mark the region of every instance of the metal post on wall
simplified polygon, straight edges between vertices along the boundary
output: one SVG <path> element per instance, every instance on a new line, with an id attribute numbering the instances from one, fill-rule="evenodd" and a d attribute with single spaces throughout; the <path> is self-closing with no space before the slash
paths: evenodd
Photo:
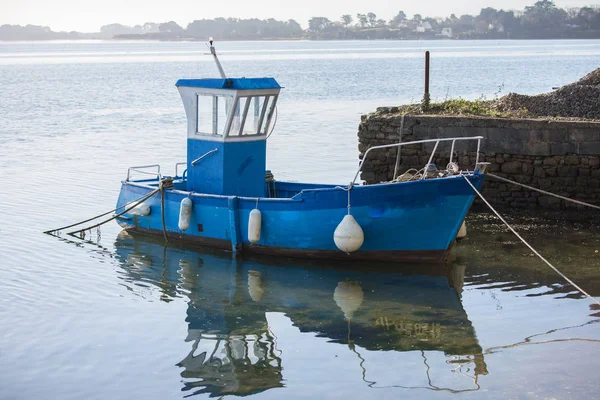
<path id="1" fill-rule="evenodd" d="M 426 50 L 425 55 L 425 93 L 423 93 L 427 96 L 429 95 L 429 91 L 430 71 L 430 52 Z"/>
<path id="2" fill-rule="evenodd" d="M 425 83 L 424 94 L 422 102 L 422 107 L 423 111 L 427 111 L 429 109 L 430 103 L 429 85 L 430 77 L 430 52 L 426 50 L 425 55 Z"/>

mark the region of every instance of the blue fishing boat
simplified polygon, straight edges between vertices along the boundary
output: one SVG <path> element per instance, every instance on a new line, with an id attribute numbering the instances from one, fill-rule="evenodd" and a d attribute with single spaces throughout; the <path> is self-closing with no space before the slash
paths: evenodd
<path id="1" fill-rule="evenodd" d="M 182 99 L 187 118 L 187 162 L 176 164 L 174 176 L 164 176 L 159 165 L 147 165 L 128 168 L 127 178 L 123 181 L 117 204 L 121 211 L 116 220 L 126 230 L 162 235 L 168 240 L 175 239 L 238 252 L 272 254 L 312 258 L 394 260 L 417 262 L 439 262 L 444 260 L 476 195 L 468 182 L 476 188 L 481 188 L 485 176 L 483 163 L 478 162 L 469 170 L 461 170 L 453 160 L 455 143 L 467 141 L 477 145 L 478 155 L 481 137 L 435 139 L 372 147 L 366 152 L 352 182 L 342 185 L 277 181 L 266 167 L 266 141 L 275 124 L 277 103 L 281 87 L 274 78 L 226 78 L 211 41 L 210 49 L 222 77 L 211 79 L 180 79 L 176 84 Z M 364 161 L 378 150 L 421 143 L 433 147 L 429 162 L 419 173 L 402 175 L 402 179 L 378 184 L 365 185 L 356 182 Z M 450 150 L 450 162 L 445 170 L 438 170 L 432 162 L 435 152 L 443 147 Z"/>

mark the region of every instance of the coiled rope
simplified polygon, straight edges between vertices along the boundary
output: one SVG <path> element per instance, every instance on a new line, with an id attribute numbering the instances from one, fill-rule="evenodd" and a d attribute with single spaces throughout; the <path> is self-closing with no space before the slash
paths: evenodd
<path id="1" fill-rule="evenodd" d="M 486 175 L 502 181 L 526 188 L 535 191 L 567 201 L 577 204 L 593 208 L 600 210 L 600 206 L 598 206 L 581 201 L 573 199 L 543 190 L 517 182 L 489 173 Z"/>
<path id="2" fill-rule="evenodd" d="M 506 221 L 491 205 L 475 187 L 468 179 L 466 175 L 461 175 L 469 185 L 481 199 L 491 210 L 512 232 L 518 238 L 536 255 L 551 268 L 564 279 L 579 291 L 586 296 L 592 301 L 599 305 L 600 305 L 600 301 L 593 297 L 581 288 L 566 276 L 549 262 L 512 228 Z"/>

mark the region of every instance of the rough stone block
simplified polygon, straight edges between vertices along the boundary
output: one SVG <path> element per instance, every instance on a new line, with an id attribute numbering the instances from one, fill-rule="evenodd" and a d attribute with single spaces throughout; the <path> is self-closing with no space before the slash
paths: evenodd
<path id="1" fill-rule="evenodd" d="M 515 181 L 520 183 L 527 184 L 531 183 L 532 178 L 529 176 L 520 175 L 516 175 L 514 178 Z M 518 190 L 522 190 L 520 187 L 516 186 L 513 187 L 518 188 Z"/>
<path id="2" fill-rule="evenodd" d="M 549 142 L 556 143 L 563 143 L 567 141 L 568 133 L 567 129 L 551 129 L 546 131 L 547 138 L 545 139 Z"/>
<path id="3" fill-rule="evenodd" d="M 512 162 L 507 162 L 503 163 L 501 167 L 501 171 L 504 173 L 513 174 L 521 173 L 523 169 L 522 163 L 514 161 L 510 161 Z"/>
<path id="4" fill-rule="evenodd" d="M 547 189 L 551 187 L 552 186 L 552 182 L 551 179 L 539 179 L 538 182 L 539 188 L 543 189 Z"/>
<path id="5" fill-rule="evenodd" d="M 600 154 L 600 141 L 596 141 L 592 142 L 585 142 L 579 143 L 579 154 L 586 155 L 593 155 Z"/>
<path id="6" fill-rule="evenodd" d="M 596 129 L 572 128 L 568 130 L 568 139 L 573 142 L 577 143 L 588 142 L 596 142 L 600 141 L 600 132 Z"/>
<path id="7" fill-rule="evenodd" d="M 558 169 L 558 176 L 565 177 L 576 177 L 578 174 L 578 169 L 574 167 L 568 166 L 559 166 Z"/>
<path id="8" fill-rule="evenodd" d="M 495 163 L 491 163 L 488 167 L 487 170 L 490 172 L 496 172 L 500 171 L 500 165 Z"/>
<path id="9" fill-rule="evenodd" d="M 573 143 L 551 143 L 550 146 L 550 150 L 551 154 L 558 155 L 562 155 L 570 153 L 577 153 L 577 144 Z M 595 153 L 591 153 L 589 154 L 593 154 Z M 597 154 L 600 154 L 600 150 L 599 153 Z"/>
<path id="10" fill-rule="evenodd" d="M 367 123 L 367 130 L 372 131 L 379 131 L 382 125 L 380 123 L 376 123 L 371 122 Z"/>
<path id="11" fill-rule="evenodd" d="M 580 164 L 580 158 L 576 155 L 566 155 L 564 159 L 564 163 L 570 165 L 576 165 Z"/>
<path id="12" fill-rule="evenodd" d="M 527 154 L 540 156 L 547 155 L 552 155 L 551 148 L 551 144 L 547 142 L 530 142 L 523 144 L 523 149 Z"/>
<path id="13" fill-rule="evenodd" d="M 545 171 L 548 176 L 553 177 L 557 176 L 557 169 L 556 167 L 552 167 L 550 168 L 546 168 Z"/>
<path id="14" fill-rule="evenodd" d="M 546 177 L 546 173 L 543 167 L 537 166 L 534 169 L 534 176 L 541 178 L 545 178 Z"/>
<path id="15" fill-rule="evenodd" d="M 552 196 L 540 196 L 537 200 L 539 205 L 544 208 L 555 209 L 560 209 L 562 200 Z"/>
<path id="16" fill-rule="evenodd" d="M 383 182 L 387 181 L 387 173 L 378 173 L 375 178 L 375 182 L 380 183 L 378 182 Z"/>
<path id="17" fill-rule="evenodd" d="M 583 176 L 583 177 L 592 175 L 590 169 L 584 168 L 579 168 L 579 176 Z"/>
<path id="18" fill-rule="evenodd" d="M 587 186 L 588 181 L 589 180 L 584 177 L 578 177 L 576 180 L 576 185 L 580 187 L 584 187 Z"/>
<path id="19" fill-rule="evenodd" d="M 375 182 L 375 176 L 376 176 L 374 172 L 370 172 L 364 171 L 361 174 L 361 179 L 365 181 L 369 184 L 371 184 Z"/>
<path id="20" fill-rule="evenodd" d="M 523 173 L 524 174 L 530 176 L 533 174 L 534 170 L 534 168 L 532 164 L 524 163 L 522 167 Z"/>

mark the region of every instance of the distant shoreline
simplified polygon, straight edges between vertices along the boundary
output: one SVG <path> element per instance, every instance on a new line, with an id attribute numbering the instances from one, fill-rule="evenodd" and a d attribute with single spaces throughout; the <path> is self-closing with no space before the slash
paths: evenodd
<path id="1" fill-rule="evenodd" d="M 451 15 L 444 18 L 415 14 L 410 18 L 402 10 L 390 19 L 384 19 L 372 12 L 353 15 L 345 14 L 333 20 L 323 16 L 314 16 L 307 21 L 307 29 L 293 19 L 287 20 L 221 17 L 210 19 L 195 19 L 183 27 L 174 21 L 162 22 L 152 22 L 131 26 L 115 23 L 101 26 L 99 31 L 87 33 L 72 31 L 54 32 L 49 26 L 29 25 L 0 25 L 0 41 L 87 40 L 144 40 L 178 42 L 186 41 L 203 42 L 212 36 L 217 41 L 323 40 L 330 41 L 353 40 L 571 40 L 600 39 L 600 5 L 565 9 L 557 7 L 553 0 L 540 0 L 519 10 L 503 10 L 490 7 L 482 8 L 478 15 Z"/>
<path id="2" fill-rule="evenodd" d="M 284 41 L 297 42 L 301 41 L 320 42 L 342 42 L 359 41 L 363 42 L 374 41 L 389 41 L 393 42 L 410 41 L 452 41 L 456 42 L 475 41 L 540 41 L 563 40 L 567 41 L 580 40 L 600 40 L 600 37 L 594 38 L 580 37 L 582 38 L 572 37 L 566 38 L 562 37 L 550 38 L 467 38 L 448 38 L 434 37 L 436 38 L 382 39 L 378 38 L 370 39 L 323 39 L 301 38 L 274 38 L 252 39 L 222 39 L 218 42 L 273 42 Z M 167 39 L 145 38 L 75 38 L 73 39 L 0 39 L 0 43 L 46 42 L 172 42 L 176 43 L 187 42 L 202 43 L 208 40 L 191 38 L 187 39 Z"/>

